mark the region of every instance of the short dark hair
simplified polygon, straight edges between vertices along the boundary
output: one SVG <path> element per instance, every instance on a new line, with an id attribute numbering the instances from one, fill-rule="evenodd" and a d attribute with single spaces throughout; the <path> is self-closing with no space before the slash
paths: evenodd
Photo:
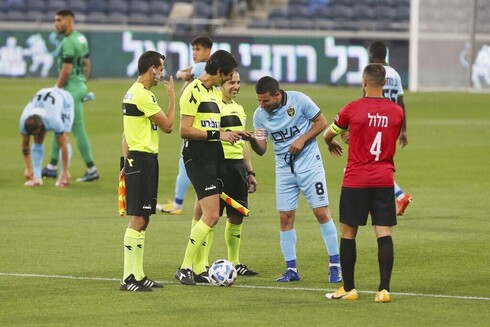
<path id="1" fill-rule="evenodd" d="M 373 62 L 373 59 L 384 62 L 387 54 L 387 47 L 385 43 L 380 41 L 375 41 L 377 42 L 372 43 L 369 48 L 369 56 L 370 62 Z"/>
<path id="2" fill-rule="evenodd" d="M 31 135 L 36 131 L 42 126 L 42 121 L 40 116 L 38 115 L 32 115 L 27 118 L 24 123 L 24 127 L 29 136 L 30 135 Z"/>
<path id="3" fill-rule="evenodd" d="M 63 9 L 58 11 L 57 10 L 56 15 L 65 17 L 67 16 L 71 16 L 69 17 L 75 18 L 75 15 L 73 11 L 68 9 Z"/>
<path id="4" fill-rule="evenodd" d="M 153 66 L 159 67 L 161 63 L 159 59 L 165 60 L 165 56 L 155 51 L 147 51 L 141 55 L 138 61 L 138 71 L 139 75 L 141 75 L 148 71 L 149 68 Z"/>
<path id="5" fill-rule="evenodd" d="M 210 57 L 206 63 L 205 70 L 207 74 L 213 75 L 217 75 L 220 69 L 222 74 L 227 75 L 231 73 L 236 69 L 238 65 L 236 60 L 233 55 L 229 52 L 225 50 L 216 50 Z"/>
<path id="6" fill-rule="evenodd" d="M 264 94 L 268 93 L 271 94 L 275 94 L 280 91 L 280 87 L 279 84 L 277 80 L 269 76 L 264 76 L 258 80 L 255 86 L 256 95 L 257 94 Z"/>
<path id="7" fill-rule="evenodd" d="M 196 36 L 191 42 L 191 44 L 192 46 L 199 45 L 203 46 L 204 48 L 211 49 L 213 45 L 213 42 L 211 38 L 207 36 Z"/>
<path id="8" fill-rule="evenodd" d="M 386 77 L 385 79 L 386 71 L 383 65 L 378 63 L 371 63 L 366 66 L 363 72 L 363 78 L 367 80 L 368 84 L 371 86 L 383 87 L 385 83 Z"/>

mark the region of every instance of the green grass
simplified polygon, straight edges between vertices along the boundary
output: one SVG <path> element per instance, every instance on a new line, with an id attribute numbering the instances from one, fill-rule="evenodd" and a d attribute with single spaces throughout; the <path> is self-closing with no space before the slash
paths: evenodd
<path id="1" fill-rule="evenodd" d="M 102 174 L 99 181 L 86 184 L 74 183 L 65 189 L 56 189 L 52 180 L 46 181 L 44 187 L 32 189 L 23 186 L 23 167 L 18 122 L 23 107 L 37 89 L 54 84 L 54 80 L 26 79 L 0 79 L 1 94 L 0 111 L 4 122 L 0 131 L 0 148 L 2 152 L 0 182 L 0 326 L 132 326 L 213 325 L 227 323 L 234 326 L 323 326 L 328 325 L 465 326 L 486 326 L 490 318 L 490 223 L 488 218 L 490 191 L 490 115 L 488 94 L 445 93 L 408 93 L 405 98 L 408 109 L 409 146 L 398 151 L 396 158 L 396 181 L 415 198 L 394 230 L 395 264 L 392 282 L 392 304 L 375 304 L 373 300 L 378 281 L 376 241 L 371 227 L 361 228 L 358 238 L 358 257 L 356 269 L 356 285 L 361 294 L 358 302 L 330 302 L 324 299 L 324 292 L 338 288 L 327 283 L 327 255 L 320 236 L 318 225 L 305 201 L 301 199 L 297 214 L 298 260 L 302 280 L 298 283 L 280 284 L 273 282 L 285 269 L 279 245 L 279 224 L 274 195 L 274 166 L 271 148 L 264 157 L 252 156 L 260 188 L 250 199 L 251 215 L 244 224 L 241 254 L 242 261 L 261 274 L 256 277 L 238 279 L 236 287 L 218 288 L 206 286 L 186 287 L 177 283 L 173 276 L 182 259 L 189 233 L 193 192 L 187 193 L 183 216 L 153 215 L 146 239 L 145 271 L 150 277 L 164 282 L 166 288 L 147 294 L 133 294 L 118 291 L 118 280 L 122 274 L 122 240 L 128 219 L 117 216 L 116 194 L 122 124 L 120 102 L 133 80 L 93 80 L 88 87 L 97 94 L 96 100 L 86 105 L 86 123 L 96 164 Z M 322 86 L 282 85 L 286 89 L 297 89 L 309 94 L 319 105 L 330 123 L 342 105 L 362 94 L 359 88 L 335 88 Z M 174 134 L 161 134 L 159 201 L 172 197 L 180 146 L 177 122 Z M 326 171 L 332 212 L 337 223 L 339 192 L 345 158 L 333 159 L 321 144 Z M 243 85 L 239 100 L 248 112 L 248 127 L 252 130 L 252 117 L 256 104 L 253 85 Z M 219 222 L 210 259 L 225 257 L 223 234 L 224 222 Z M 75 145 L 71 169 L 73 180 L 82 175 L 85 169 Z M 163 86 L 154 89 L 161 105 L 166 108 Z M 48 156 L 51 136 L 47 136 L 45 160 Z"/>

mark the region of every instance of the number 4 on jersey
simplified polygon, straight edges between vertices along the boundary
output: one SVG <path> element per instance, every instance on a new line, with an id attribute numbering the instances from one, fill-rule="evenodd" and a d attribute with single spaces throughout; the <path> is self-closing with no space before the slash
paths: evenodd
<path id="1" fill-rule="evenodd" d="M 372 144 L 370 149 L 370 153 L 375 156 L 375 161 L 379 161 L 379 157 L 381 153 L 381 149 L 382 131 L 378 132 L 377 133 Z"/>

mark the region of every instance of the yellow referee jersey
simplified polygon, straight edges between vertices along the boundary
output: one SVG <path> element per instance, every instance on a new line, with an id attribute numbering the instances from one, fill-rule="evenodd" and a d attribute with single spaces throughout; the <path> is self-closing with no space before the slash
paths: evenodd
<path id="1" fill-rule="evenodd" d="M 214 86 L 209 89 L 206 88 L 199 79 L 195 79 L 185 88 L 180 98 L 180 110 L 182 115 L 194 116 L 193 127 L 203 131 L 220 131 L 220 120 L 221 116 L 220 109 L 222 102 L 221 92 Z M 212 141 L 219 141 L 217 140 L 209 140 Z"/>
<path id="2" fill-rule="evenodd" d="M 159 141 L 158 129 L 157 125 L 152 122 L 149 117 L 153 116 L 161 110 L 153 93 L 145 88 L 142 83 L 136 82 L 130 88 L 125 95 L 122 104 L 124 131 L 125 137 L 130 151 L 137 151 L 151 153 L 155 154 L 158 153 Z"/>
<path id="3" fill-rule="evenodd" d="M 227 104 L 223 102 L 223 106 L 221 109 L 221 129 L 228 131 L 244 131 L 246 123 L 246 115 L 244 109 L 241 105 L 236 102 L 232 100 L 233 103 Z M 228 142 L 222 142 L 224 154 L 225 159 L 242 159 L 244 158 L 243 154 L 245 143 L 244 139 L 232 144 Z"/>

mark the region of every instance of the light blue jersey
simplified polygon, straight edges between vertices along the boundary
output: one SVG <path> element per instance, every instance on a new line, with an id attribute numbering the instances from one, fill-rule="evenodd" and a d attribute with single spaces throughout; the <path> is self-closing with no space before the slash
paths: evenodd
<path id="1" fill-rule="evenodd" d="M 300 172 L 311 169 L 314 166 L 323 166 L 321 155 L 316 139 L 313 139 L 306 143 L 302 151 L 294 156 L 291 163 L 291 155 L 288 151 L 291 144 L 302 135 L 309 131 L 313 123 L 311 121 L 321 114 L 319 107 L 307 96 L 301 92 L 293 91 L 284 92 L 284 100 L 282 106 L 269 113 L 260 107 L 257 108 L 253 117 L 253 124 L 255 129 L 266 129 L 269 138 L 273 143 L 274 150 L 276 158 L 276 172 L 291 172 L 291 168 L 296 172 Z"/>
<path id="2" fill-rule="evenodd" d="M 404 95 L 401 78 L 397 71 L 390 66 L 385 65 L 384 67 L 386 72 L 386 82 L 383 88 L 384 97 L 389 99 L 397 104 L 398 97 Z"/>
<path id="3" fill-rule="evenodd" d="M 191 70 L 192 79 L 198 78 L 198 77 L 202 75 L 205 71 L 206 62 L 199 62 L 194 64 Z"/>
<path id="4" fill-rule="evenodd" d="M 46 131 L 52 131 L 56 134 L 61 134 L 64 132 L 70 132 L 71 130 L 74 118 L 74 101 L 72 95 L 63 89 L 57 88 L 43 88 L 37 92 L 24 109 L 21 115 L 19 124 L 20 132 L 25 135 L 27 134 L 24 124 L 27 118 L 33 115 L 39 115 Z"/>
<path id="5" fill-rule="evenodd" d="M 276 207 L 278 211 L 286 211 L 295 210 L 300 192 L 304 194 L 311 208 L 316 208 L 329 205 L 327 187 L 322 159 L 316 139 L 313 139 L 306 143 L 302 151 L 298 154 L 292 156 L 288 151 L 291 144 L 298 138 L 310 130 L 312 126 L 312 122 L 321 112 L 317 105 L 307 96 L 301 92 L 287 91 L 284 95 L 282 106 L 269 113 L 260 107 L 256 109 L 253 119 L 254 129 L 266 129 L 269 139 L 273 144 L 276 162 Z"/>

